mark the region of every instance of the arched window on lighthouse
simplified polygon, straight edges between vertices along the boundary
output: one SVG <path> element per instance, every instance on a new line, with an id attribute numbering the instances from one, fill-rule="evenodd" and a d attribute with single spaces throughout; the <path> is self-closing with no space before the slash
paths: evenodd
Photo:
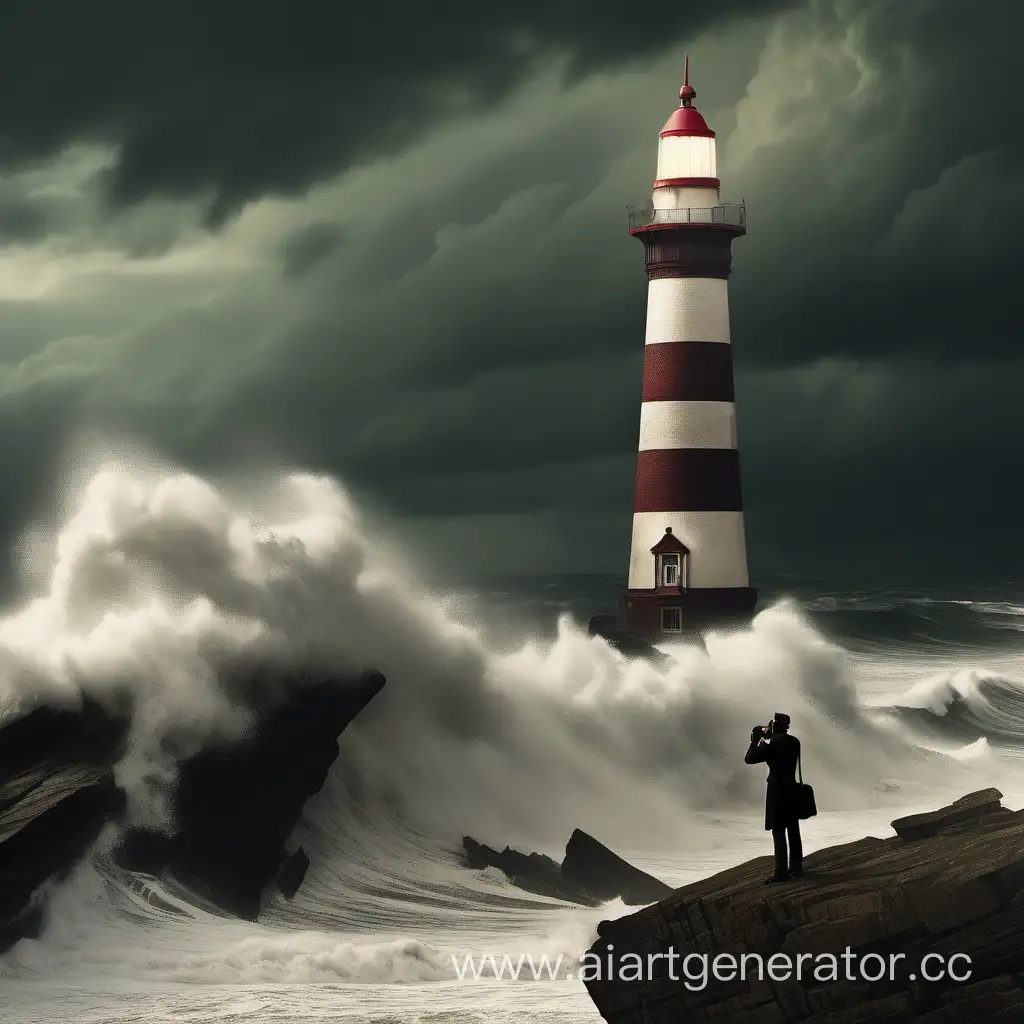
<path id="1" fill-rule="evenodd" d="M 680 556 L 677 554 L 665 554 L 660 556 L 662 564 L 661 569 L 661 586 L 675 586 L 679 585 Z"/>
<path id="2" fill-rule="evenodd" d="M 655 576 L 654 585 L 655 589 L 670 588 L 684 591 L 687 587 L 687 574 L 689 550 L 673 533 L 671 527 L 666 527 L 665 534 L 651 550 L 655 564 Z"/>

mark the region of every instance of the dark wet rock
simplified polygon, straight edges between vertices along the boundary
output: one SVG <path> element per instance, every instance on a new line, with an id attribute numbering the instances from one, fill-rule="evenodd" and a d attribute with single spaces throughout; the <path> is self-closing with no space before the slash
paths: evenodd
<path id="1" fill-rule="evenodd" d="M 588 623 L 588 633 L 593 636 L 600 636 L 623 655 L 632 658 L 643 658 L 657 665 L 666 665 L 672 660 L 647 640 L 624 631 L 618 626 L 616 616 L 607 614 L 596 614 L 591 617 Z"/>
<path id="2" fill-rule="evenodd" d="M 44 770 L 46 765 L 68 765 L 83 761 L 111 766 L 121 754 L 127 733 L 128 719 L 127 712 L 121 715 L 113 714 L 94 701 L 85 699 L 77 709 L 58 709 L 47 706 L 39 707 L 0 728 L 0 813 L 8 805 L 19 784 L 13 781 L 23 774 Z"/>
<path id="3" fill-rule="evenodd" d="M 248 739 L 227 747 L 206 749 L 181 763 L 174 803 L 176 830 L 170 838 L 135 828 L 129 831 L 117 859 L 124 866 L 153 873 L 169 872 L 223 909 L 252 920 L 259 915 L 261 891 L 277 877 L 287 855 L 286 844 L 307 798 L 320 789 L 338 753 L 338 735 L 385 684 L 381 673 L 371 672 L 356 680 L 319 682 L 291 692 L 286 703 L 267 715 Z"/>
<path id="4" fill-rule="evenodd" d="M 590 906 L 620 897 L 629 905 L 648 903 L 672 891 L 670 887 L 626 862 L 585 832 L 575 829 L 567 845 L 565 859 L 560 863 L 549 857 L 538 853 L 525 854 L 507 847 L 500 852 L 464 836 L 463 845 L 468 865 L 476 870 L 491 866 L 501 869 L 513 884 L 524 890 Z"/>
<path id="5" fill-rule="evenodd" d="M 127 732 L 127 720 L 113 717 L 92 701 L 85 701 L 79 710 L 37 708 L 0 730 L 0 952 L 23 936 L 36 933 L 41 923 L 41 901 L 32 897 L 48 879 L 63 877 L 85 853 L 106 822 L 117 818 L 124 809 L 124 796 L 115 784 L 112 767 L 122 752 Z"/>
<path id="6" fill-rule="evenodd" d="M 278 876 L 277 882 L 279 890 L 289 900 L 294 897 L 301 885 L 310 864 L 309 857 L 301 847 L 287 859 Z"/>
<path id="7" fill-rule="evenodd" d="M 23 936 L 36 934 L 41 923 L 41 901 L 32 902 L 34 893 L 46 880 L 63 878 L 93 844 L 105 823 L 118 817 L 124 808 L 124 795 L 115 784 L 111 773 L 97 766 L 77 765 L 50 772 L 25 798 L 0 815 L 0 952 Z"/>
<path id="8" fill-rule="evenodd" d="M 612 1024 L 664 1024 L 703 1020 L 749 1024 L 763 1021 L 838 1024 L 880 1021 L 937 1024 L 1024 1020 L 1024 812 L 992 807 L 992 790 L 970 795 L 929 817 L 949 823 L 927 836 L 913 830 L 914 840 L 868 838 L 814 852 L 805 857 L 805 877 L 767 888 L 762 881 L 772 871 L 772 858 L 764 856 L 679 889 L 658 903 L 618 920 L 602 922 L 592 952 L 606 966 L 611 942 L 616 969 L 633 964 L 628 954 L 638 954 L 646 965 L 651 954 L 676 953 L 676 979 L 669 976 L 668 959 L 663 954 L 641 981 L 608 976 L 584 979 L 601 1016 Z M 842 959 L 837 980 L 815 976 L 816 960 L 808 960 L 800 978 L 759 979 L 756 970 L 721 981 L 710 974 L 706 986 L 687 986 L 678 964 L 689 954 L 759 954 L 764 959 L 785 952 L 794 964 L 799 954 L 840 956 L 848 947 L 858 956 L 902 954 L 891 979 L 846 978 Z M 969 955 L 970 977 L 964 980 L 925 981 L 920 961 L 928 953 Z M 971 818 L 962 816 L 967 807 L 987 809 Z"/>
<path id="9" fill-rule="evenodd" d="M 338 735 L 383 686 L 384 677 L 374 671 L 350 680 L 322 679 L 288 691 L 287 701 L 264 713 L 252 734 L 234 745 L 204 751 L 182 762 L 173 804 L 176 822 L 170 836 L 137 828 L 127 829 L 116 855 L 119 865 L 153 874 L 172 873 L 224 911 L 255 919 L 263 889 L 282 873 L 282 890 L 296 891 L 306 871 L 296 854 L 286 866 L 286 843 L 307 798 L 320 789 L 338 752 Z M 122 714 L 86 700 L 77 711 L 41 707 L 0 728 L 0 952 L 21 937 L 36 934 L 41 922 L 41 888 L 47 880 L 62 877 L 81 859 L 106 823 L 122 816 L 125 800 L 112 771 L 123 752 L 129 723 L 127 708 Z"/>
<path id="10" fill-rule="evenodd" d="M 968 795 L 935 811 L 912 815 L 892 821 L 892 827 L 901 838 L 908 840 L 915 840 L 932 836 L 951 827 L 965 823 L 974 823 L 989 815 L 1005 812 L 1001 805 L 1002 793 L 994 788 L 989 788 Z"/>
<path id="11" fill-rule="evenodd" d="M 653 876 L 633 866 L 584 831 L 577 829 L 571 835 L 561 867 L 562 877 L 603 901 L 619 897 L 628 905 L 645 905 L 664 898 L 673 891 L 671 887 Z"/>
<path id="12" fill-rule="evenodd" d="M 590 894 L 566 881 L 562 876 L 560 863 L 547 856 L 537 853 L 524 854 L 507 846 L 501 852 L 465 836 L 462 841 L 468 866 L 475 869 L 495 867 L 501 870 L 514 885 L 528 892 L 587 905 L 597 905 L 598 901 Z"/>

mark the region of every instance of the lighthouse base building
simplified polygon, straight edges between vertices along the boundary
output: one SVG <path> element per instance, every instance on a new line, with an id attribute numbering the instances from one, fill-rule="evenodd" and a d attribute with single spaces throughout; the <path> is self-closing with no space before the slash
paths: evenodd
<path id="1" fill-rule="evenodd" d="M 758 595 L 749 585 L 741 491 L 728 296 L 732 241 L 746 233 L 745 205 L 722 202 L 716 170 L 715 134 L 692 104 L 695 91 L 689 84 L 687 60 L 686 81 L 680 93 L 680 105 L 660 132 L 657 175 L 652 195 L 643 208 L 630 210 L 629 232 L 643 243 L 648 296 L 639 440 L 629 572 L 616 617 L 616 630 L 645 640 L 701 631 L 717 623 L 750 620 Z"/>

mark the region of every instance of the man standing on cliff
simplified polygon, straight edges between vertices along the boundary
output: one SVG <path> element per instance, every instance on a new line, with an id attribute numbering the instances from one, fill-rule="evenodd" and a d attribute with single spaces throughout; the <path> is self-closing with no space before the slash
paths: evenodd
<path id="1" fill-rule="evenodd" d="M 757 726 L 752 730 L 750 744 L 744 759 L 747 764 L 766 762 L 769 767 L 766 796 L 765 829 L 772 832 L 775 857 L 775 874 L 766 880 L 766 884 L 778 883 L 802 875 L 802 846 L 798 816 L 796 770 L 800 754 L 800 743 L 796 737 L 789 734 L 790 716 L 776 712 L 768 727 Z"/>

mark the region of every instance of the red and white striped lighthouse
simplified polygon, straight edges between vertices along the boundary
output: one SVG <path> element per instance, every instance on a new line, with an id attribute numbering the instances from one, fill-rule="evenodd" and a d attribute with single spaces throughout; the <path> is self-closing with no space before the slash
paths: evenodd
<path id="1" fill-rule="evenodd" d="M 680 104 L 660 132 L 657 171 L 652 196 L 642 209 L 630 209 L 630 233 L 643 242 L 649 282 L 638 458 L 628 585 L 619 603 L 619 628 L 645 638 L 697 629 L 716 621 L 747 618 L 754 610 L 758 593 L 749 586 L 740 482 L 727 284 L 733 239 L 745 233 L 745 205 L 722 203 L 716 165 L 715 134 L 692 104 L 696 90 L 689 84 L 687 57 L 685 83 L 680 92 Z"/>

